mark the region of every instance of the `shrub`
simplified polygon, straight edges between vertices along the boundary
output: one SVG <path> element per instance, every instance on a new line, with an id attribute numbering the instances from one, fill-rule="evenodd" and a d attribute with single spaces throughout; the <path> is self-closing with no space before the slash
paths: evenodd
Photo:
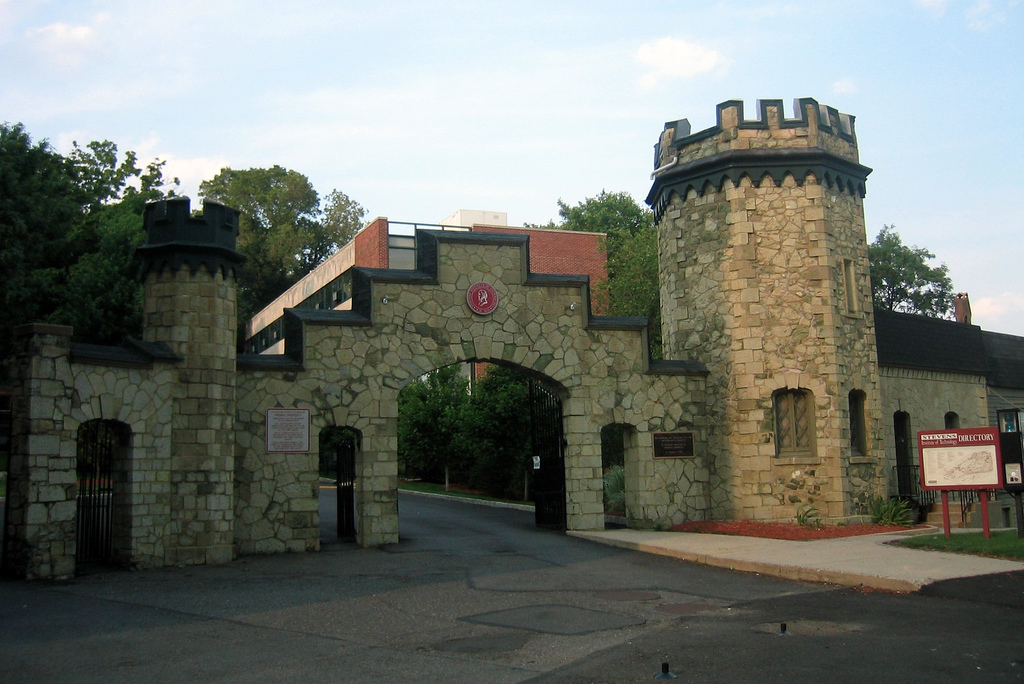
<path id="1" fill-rule="evenodd" d="M 880 496 L 873 496 L 869 503 L 869 512 L 874 523 L 884 525 L 908 525 L 912 524 L 913 507 L 910 501 L 898 498 L 887 498 Z"/>
<path id="2" fill-rule="evenodd" d="M 818 510 L 810 504 L 805 504 L 798 509 L 796 516 L 796 520 L 801 526 L 813 528 L 819 528 L 822 524 Z"/>
<path id="3" fill-rule="evenodd" d="M 625 478 L 624 467 L 620 465 L 616 465 L 607 469 L 604 476 L 604 492 L 605 508 L 606 512 L 624 512 L 625 508 Z"/>

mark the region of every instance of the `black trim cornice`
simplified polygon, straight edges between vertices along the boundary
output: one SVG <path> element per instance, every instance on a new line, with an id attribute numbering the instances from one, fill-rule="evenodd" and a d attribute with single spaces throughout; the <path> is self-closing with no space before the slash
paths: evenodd
<path id="1" fill-rule="evenodd" d="M 70 358 L 71 362 L 120 367 L 149 368 L 153 366 L 155 361 L 176 363 L 185 359 L 179 355 L 175 354 L 165 343 L 145 342 L 129 339 L 124 347 L 100 345 L 85 343 L 72 342 L 70 346 Z"/>
<path id="2" fill-rule="evenodd" d="M 730 150 L 673 167 L 657 176 L 645 201 L 653 210 L 656 222 L 660 220 L 674 192 L 684 198 L 691 189 L 702 196 L 709 185 L 716 191 L 720 191 L 728 178 L 735 186 L 745 175 L 757 188 L 767 174 L 777 186 L 789 174 L 802 186 L 808 174 L 813 174 L 818 181 L 830 188 L 864 197 L 866 190 L 866 179 L 872 169 L 821 148 L 809 148 L 786 148 Z"/>
<path id="3" fill-rule="evenodd" d="M 182 242 L 175 242 L 156 245 L 144 245 L 137 248 L 136 255 L 142 265 L 144 272 L 159 272 L 166 268 L 176 271 L 187 265 L 191 273 L 195 274 L 200 266 L 204 266 L 211 275 L 220 271 L 237 277 L 236 268 L 247 260 L 243 255 L 234 250 L 214 245 Z"/>
<path id="4" fill-rule="evenodd" d="M 204 200 L 202 215 L 191 215 L 189 197 L 162 200 L 148 204 L 143 218 L 147 241 L 135 251 L 145 272 L 162 270 L 166 268 L 176 271 L 187 265 L 193 275 L 204 264 L 211 275 L 221 271 L 225 274 L 236 274 L 236 268 L 247 260 L 235 249 L 239 226 L 239 211 L 218 203 Z"/>

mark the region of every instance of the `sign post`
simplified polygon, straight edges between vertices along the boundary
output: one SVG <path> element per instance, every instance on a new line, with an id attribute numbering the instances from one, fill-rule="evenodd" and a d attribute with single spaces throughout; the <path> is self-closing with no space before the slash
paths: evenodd
<path id="1" fill-rule="evenodd" d="M 918 442 L 922 490 L 940 490 L 942 499 L 944 532 L 946 537 L 951 536 L 947 492 L 953 490 L 979 490 L 985 539 L 991 538 L 988 511 L 988 490 L 1003 488 L 1003 469 L 1001 465 L 999 432 L 997 428 L 972 428 L 918 432 Z"/>

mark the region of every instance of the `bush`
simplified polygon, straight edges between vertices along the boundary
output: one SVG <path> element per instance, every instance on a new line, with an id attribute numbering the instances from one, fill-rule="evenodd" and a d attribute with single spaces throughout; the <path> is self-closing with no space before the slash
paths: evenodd
<path id="1" fill-rule="evenodd" d="M 798 509 L 796 516 L 796 521 L 802 526 L 812 528 L 818 528 L 822 526 L 822 523 L 819 512 L 815 507 L 810 504 L 805 504 Z"/>
<path id="2" fill-rule="evenodd" d="M 874 496 L 869 503 L 869 510 L 873 523 L 884 525 L 908 525 L 912 524 L 913 507 L 910 501 L 898 498 L 887 498 L 880 496 Z"/>
<path id="3" fill-rule="evenodd" d="M 609 467 L 605 473 L 603 481 L 604 485 L 604 491 L 605 511 L 608 513 L 622 513 L 625 509 L 625 478 L 624 467 L 620 465 Z"/>

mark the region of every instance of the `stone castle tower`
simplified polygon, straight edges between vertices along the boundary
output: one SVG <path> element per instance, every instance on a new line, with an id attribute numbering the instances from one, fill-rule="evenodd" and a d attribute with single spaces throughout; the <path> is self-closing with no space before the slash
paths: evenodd
<path id="1" fill-rule="evenodd" d="M 729 101 L 718 105 L 716 126 L 693 134 L 686 120 L 667 123 L 656 148 L 654 183 L 648 198 L 658 224 L 663 330 L 667 358 L 695 358 L 708 366 L 707 397 L 710 518 L 791 519 L 809 504 L 824 518 L 845 519 L 866 513 L 866 503 L 883 482 L 878 371 L 862 198 L 869 169 L 859 163 L 853 118 L 808 98 L 796 101 L 795 119 L 785 118 L 781 100 L 759 101 L 758 119 L 745 120 L 742 101 Z"/>
<path id="2" fill-rule="evenodd" d="M 234 437 L 236 368 L 237 293 L 234 269 L 245 260 L 235 249 L 238 232 L 238 211 L 213 202 L 204 202 L 202 216 L 191 216 L 188 198 L 168 200 L 148 205 L 145 214 L 146 243 L 137 251 L 145 269 L 144 342 L 166 344 L 179 358 L 173 390 L 169 474 L 172 547 L 167 550 L 170 563 L 182 564 L 224 562 L 233 558 L 234 510 Z"/>

